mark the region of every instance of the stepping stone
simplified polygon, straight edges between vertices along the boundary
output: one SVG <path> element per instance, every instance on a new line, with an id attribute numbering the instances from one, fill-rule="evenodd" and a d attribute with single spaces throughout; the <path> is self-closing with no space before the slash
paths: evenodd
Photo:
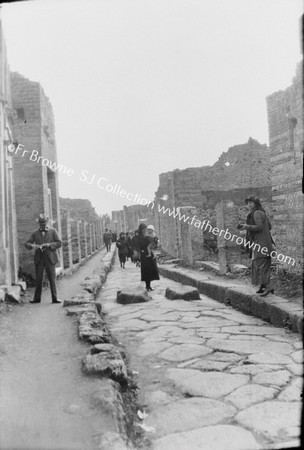
<path id="1" fill-rule="evenodd" d="M 166 290 L 165 296 L 169 299 L 172 300 L 181 299 L 189 301 L 194 300 L 199 300 L 200 298 L 200 294 L 197 288 L 196 288 L 189 286 L 181 286 L 172 288 L 168 287 Z"/>
<path id="2" fill-rule="evenodd" d="M 137 288 L 139 289 L 125 289 L 118 291 L 117 292 L 117 302 L 121 304 L 143 303 L 151 300 L 151 298 L 146 291 L 141 288 Z"/>

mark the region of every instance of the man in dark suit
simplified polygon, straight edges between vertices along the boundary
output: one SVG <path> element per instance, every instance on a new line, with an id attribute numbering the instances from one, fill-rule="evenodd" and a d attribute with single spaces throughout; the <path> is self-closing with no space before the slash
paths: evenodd
<path id="1" fill-rule="evenodd" d="M 108 230 L 106 227 L 105 232 L 103 236 L 104 243 L 106 247 L 107 252 L 109 252 L 111 248 L 111 241 L 112 235 Z"/>
<path id="2" fill-rule="evenodd" d="M 36 288 L 34 298 L 30 303 L 41 303 L 41 298 L 42 286 L 44 269 L 45 267 L 50 286 L 52 298 L 52 303 L 61 303 L 61 301 L 57 299 L 56 280 L 56 272 L 55 270 L 56 264 L 59 260 L 57 249 L 61 247 L 61 241 L 57 232 L 55 229 L 47 226 L 48 218 L 45 214 L 40 214 L 38 221 L 39 223 L 39 229 L 35 230 L 25 244 L 26 249 L 35 249 L 34 259 L 36 275 Z"/>

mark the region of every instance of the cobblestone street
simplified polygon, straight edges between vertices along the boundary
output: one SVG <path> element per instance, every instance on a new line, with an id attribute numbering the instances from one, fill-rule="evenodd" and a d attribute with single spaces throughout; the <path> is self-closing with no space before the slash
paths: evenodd
<path id="1" fill-rule="evenodd" d="M 182 450 L 189 449 L 224 450 L 267 449 L 299 446 L 302 378 L 302 345 L 299 335 L 274 327 L 261 320 L 244 314 L 202 295 L 199 300 L 188 301 L 180 300 L 168 300 L 165 296 L 166 287 L 175 287 L 179 284 L 165 278 L 152 283 L 154 291 L 150 293 L 152 299 L 149 303 L 122 305 L 116 303 L 117 291 L 126 287 L 131 288 L 144 287 L 140 280 L 140 270 L 128 261 L 125 269 L 121 269 L 117 260 L 97 300 L 102 303 L 113 337 L 117 339 L 125 352 L 139 388 L 139 402 L 145 414 L 142 423 L 156 450 Z"/>

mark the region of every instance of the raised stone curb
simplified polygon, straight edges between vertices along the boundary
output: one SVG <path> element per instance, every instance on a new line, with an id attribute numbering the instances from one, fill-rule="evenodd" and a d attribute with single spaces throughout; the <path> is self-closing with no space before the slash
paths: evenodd
<path id="1" fill-rule="evenodd" d="M 83 290 L 76 296 L 63 302 L 67 314 L 78 317 L 79 333 L 79 338 L 93 345 L 83 359 L 82 364 L 83 371 L 88 375 L 99 377 L 97 390 L 92 394 L 91 401 L 92 407 L 100 411 L 103 420 L 101 430 L 96 442 L 96 449 L 105 450 L 135 450 L 128 437 L 126 425 L 126 420 L 121 392 L 121 386 L 127 385 L 127 369 L 120 351 L 116 346 L 110 343 L 111 337 L 106 323 L 101 315 L 102 304 L 95 302 L 102 286 L 105 282 L 115 260 L 116 250 L 106 254 L 101 262 L 101 267 L 95 270 L 91 276 L 86 278 L 82 284 Z"/>
<path id="2" fill-rule="evenodd" d="M 127 374 L 127 370 L 121 354 L 118 348 L 112 344 L 108 343 L 106 344 L 99 344 L 94 346 L 87 355 L 83 358 L 83 370 L 88 374 L 95 375 L 99 375 L 103 376 L 108 377 L 126 386 L 128 377 Z"/>
<path id="3" fill-rule="evenodd" d="M 199 300 L 200 298 L 200 294 L 197 288 L 195 288 L 187 286 L 180 286 L 182 287 L 174 288 L 167 288 L 165 294 L 166 298 L 170 299 L 171 300 L 183 299 L 187 301 L 195 300 Z"/>
<path id="4" fill-rule="evenodd" d="M 100 306 L 99 304 L 89 303 L 88 304 L 84 304 L 77 306 L 70 306 L 66 308 L 66 314 L 69 316 L 79 316 L 83 314 L 84 312 L 88 312 L 95 313 L 99 312 L 97 306 L 97 305 Z"/>
<path id="5" fill-rule="evenodd" d="M 128 442 L 126 438 L 127 434 L 126 425 L 126 415 L 122 406 L 123 402 L 122 396 L 120 392 L 120 385 L 116 382 L 107 378 L 102 378 L 98 383 L 98 387 L 91 397 L 91 407 L 100 412 L 103 418 L 103 425 L 101 435 L 97 438 L 99 439 L 95 447 L 102 450 L 114 449 L 112 450 L 131 450 L 134 448 L 132 444 Z"/>
<path id="6" fill-rule="evenodd" d="M 97 312 L 88 312 L 84 311 L 79 318 L 79 338 L 85 340 L 91 344 L 102 343 L 106 343 L 110 342 L 111 338 L 107 327 L 105 323 Z"/>
<path id="7" fill-rule="evenodd" d="M 272 324 L 277 327 L 284 327 L 288 328 L 294 332 L 303 334 L 303 309 L 288 300 L 270 294 L 268 297 L 260 297 L 259 295 L 251 293 L 249 286 L 235 285 L 221 280 L 217 281 L 200 279 L 200 274 L 190 274 L 181 268 L 164 267 L 159 265 L 159 271 L 161 275 L 178 282 L 195 287 L 202 293 L 215 300 L 230 305 L 234 308 L 247 314 L 255 316 L 264 320 Z"/>

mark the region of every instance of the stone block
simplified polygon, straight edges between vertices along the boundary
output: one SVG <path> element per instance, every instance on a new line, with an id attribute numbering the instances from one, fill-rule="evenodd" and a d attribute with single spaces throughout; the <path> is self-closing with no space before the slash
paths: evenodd
<path id="1" fill-rule="evenodd" d="M 3 302 L 5 300 L 6 292 L 2 289 L 0 289 L 0 302 Z"/>
<path id="2" fill-rule="evenodd" d="M 89 278 L 85 279 L 85 281 L 81 283 L 81 287 L 82 286 L 84 290 L 88 291 L 88 292 L 93 294 L 97 294 L 101 287 L 101 281 L 99 277 Z"/>
<path id="3" fill-rule="evenodd" d="M 181 286 L 172 288 L 167 287 L 165 295 L 168 299 L 172 300 L 181 299 L 189 301 L 194 300 L 199 300 L 200 298 L 200 294 L 197 288 L 196 288 L 189 286 Z"/>
<path id="4" fill-rule="evenodd" d="M 140 288 L 138 289 L 125 289 L 118 291 L 117 292 L 117 303 L 124 304 L 140 303 L 147 302 L 151 300 L 151 298 L 146 291 Z"/>
<path id="5" fill-rule="evenodd" d="M 178 264 L 180 263 L 180 259 L 169 259 L 171 260 L 166 260 L 161 263 L 163 264 Z"/>
<path id="6" fill-rule="evenodd" d="M 66 314 L 75 316 L 73 315 L 79 316 L 85 312 L 89 312 L 96 313 L 97 311 L 97 305 L 93 303 L 87 303 L 77 306 L 71 306 L 66 308 Z"/>
<path id="7" fill-rule="evenodd" d="M 27 287 L 27 285 L 25 281 L 19 280 L 18 281 L 16 284 L 18 287 L 19 285 L 21 289 L 24 293 L 26 291 Z"/>
<path id="8" fill-rule="evenodd" d="M 220 273 L 220 268 L 219 264 L 212 261 L 202 261 L 200 267 L 206 270 L 215 271 L 216 273 Z"/>
<path id="9" fill-rule="evenodd" d="M 83 360 L 83 369 L 87 374 L 104 376 L 112 379 L 120 383 L 125 384 L 127 383 L 127 370 L 121 354 L 118 348 L 111 344 L 101 344 L 99 345 L 95 345 L 90 351 L 90 353 L 85 356 Z"/>
<path id="10" fill-rule="evenodd" d="M 203 267 L 204 261 L 196 261 L 194 262 L 194 266 L 195 268 L 199 268 Z"/>
<path id="11" fill-rule="evenodd" d="M 245 273 L 248 269 L 248 267 L 242 264 L 231 264 L 229 267 L 231 272 L 237 274 L 241 274 Z"/>
<path id="12" fill-rule="evenodd" d="M 73 298 L 71 299 L 67 299 L 63 301 L 63 305 L 64 307 L 73 306 L 79 306 L 81 305 L 94 303 L 95 302 L 91 301 L 85 299 L 77 298 Z"/>
<path id="13" fill-rule="evenodd" d="M 108 329 L 106 325 L 101 318 L 97 313 L 89 312 L 84 312 L 79 318 L 79 338 L 87 341 L 92 344 L 102 343 L 106 343 L 110 342 L 111 338 Z"/>
<path id="14" fill-rule="evenodd" d="M 8 290 L 7 295 L 7 299 L 10 301 L 14 302 L 21 303 L 20 295 L 21 293 L 21 287 L 19 286 L 11 286 Z"/>

